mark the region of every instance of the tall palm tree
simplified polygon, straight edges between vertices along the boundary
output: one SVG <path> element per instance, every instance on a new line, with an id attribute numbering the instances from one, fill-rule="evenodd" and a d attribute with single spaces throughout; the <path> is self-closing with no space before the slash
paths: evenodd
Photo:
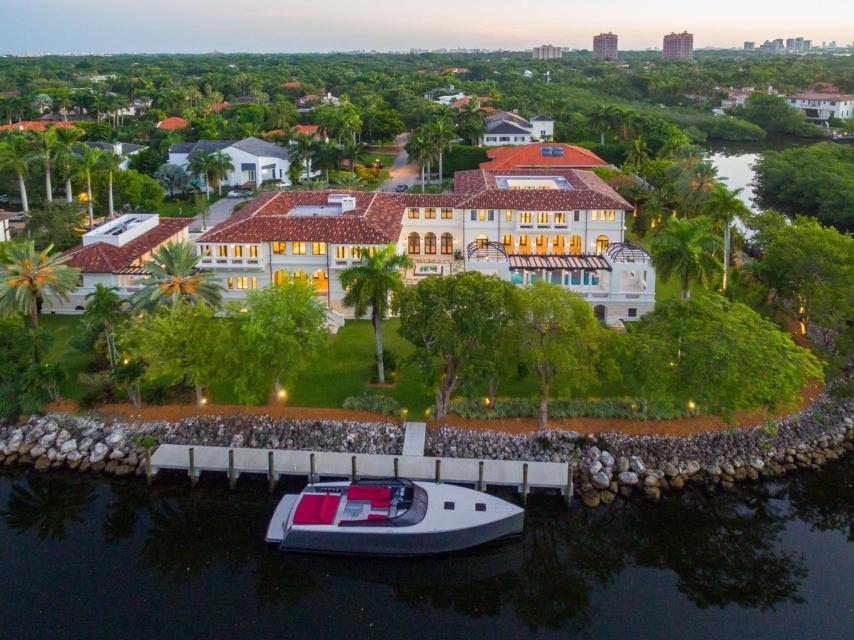
<path id="1" fill-rule="evenodd" d="M 29 207 L 25 177 L 28 171 L 28 164 L 33 155 L 33 148 L 29 139 L 21 134 L 14 133 L 0 143 L 0 170 L 7 170 L 14 171 L 17 175 L 23 213 L 29 213 Z"/>
<path id="2" fill-rule="evenodd" d="M 34 241 L 28 241 L 12 243 L 7 250 L 7 260 L 0 273 L 0 313 L 22 313 L 29 316 L 32 329 L 37 331 L 39 308 L 45 299 L 51 297 L 64 301 L 68 301 L 68 294 L 77 289 L 80 271 L 65 264 L 71 257 L 59 254 L 52 254 L 53 244 L 42 250 L 36 250 Z"/>
<path id="3" fill-rule="evenodd" d="M 45 198 L 48 203 L 52 203 L 53 199 L 52 190 L 52 162 L 55 152 L 55 140 L 50 134 L 50 130 L 43 133 L 34 132 L 31 139 L 34 150 L 32 160 L 42 163 L 44 169 L 45 191 Z"/>
<path id="4" fill-rule="evenodd" d="M 365 154 L 365 148 L 363 143 L 353 140 L 347 140 L 342 146 L 342 154 L 345 159 L 348 160 L 351 176 L 355 175 L 355 169 L 357 162 L 363 158 Z"/>
<path id="5" fill-rule="evenodd" d="M 421 186 L 422 194 L 425 190 L 425 168 L 430 155 L 430 143 L 425 134 L 421 132 L 415 132 L 409 136 L 408 140 L 405 146 L 409 160 L 418 164 L 420 168 L 421 178 Z"/>
<path id="6" fill-rule="evenodd" d="M 706 160 L 701 160 L 686 170 L 677 182 L 680 191 L 689 206 L 696 208 L 701 206 L 711 192 L 718 180 L 718 175 L 717 168 L 710 162 Z"/>
<path id="7" fill-rule="evenodd" d="M 477 98 L 473 98 L 459 110 L 456 119 L 457 127 L 460 134 L 470 145 L 476 146 L 480 137 L 485 132 L 485 114 L 480 108 L 480 104 Z"/>
<path id="8" fill-rule="evenodd" d="M 716 183 L 712 189 L 704 204 L 705 211 L 717 222 L 723 225 L 724 247 L 722 290 L 726 292 L 728 284 L 728 276 L 731 257 L 731 224 L 736 217 L 747 218 L 751 213 L 739 196 L 743 189 L 729 190 L 723 183 Z"/>
<path id="9" fill-rule="evenodd" d="M 211 176 L 215 169 L 216 162 L 210 153 L 203 151 L 198 151 L 189 157 L 188 168 L 189 173 L 194 176 L 203 178 L 205 183 L 205 192 L 207 199 L 210 199 Z"/>
<path id="10" fill-rule="evenodd" d="M 216 187 L 219 195 L 221 195 L 222 180 L 226 178 L 229 172 L 236 170 L 234 164 L 230 156 L 222 152 L 222 150 L 217 150 L 211 157 L 211 179 L 212 185 Z M 258 183 L 256 186 L 260 187 L 260 180 L 261 176 L 258 176 Z"/>
<path id="11" fill-rule="evenodd" d="M 314 154 L 316 153 L 317 143 L 313 136 L 309 134 L 298 133 L 295 137 L 296 147 L 296 155 L 299 161 L 303 163 L 305 172 L 305 180 L 311 180 L 311 167 Z"/>
<path id="12" fill-rule="evenodd" d="M 449 151 L 451 147 L 451 143 L 455 136 L 453 122 L 445 118 L 436 118 L 428 127 L 428 139 L 432 142 L 432 146 L 438 157 L 439 167 L 439 181 L 442 182 L 443 178 L 443 156 L 445 152 Z"/>
<path id="13" fill-rule="evenodd" d="M 322 141 L 317 144 L 314 155 L 314 162 L 318 168 L 324 170 L 326 183 L 329 184 L 329 172 L 338 168 L 339 159 L 341 155 L 341 150 L 338 145 L 331 141 Z M 312 182 L 310 179 L 308 182 Z"/>
<path id="14" fill-rule="evenodd" d="M 73 168 L 76 158 L 74 151 L 77 142 L 83 134 L 82 130 L 76 127 L 53 127 L 45 134 L 52 139 L 54 151 L 54 165 L 65 178 L 65 192 L 66 200 L 69 204 L 73 202 L 72 183 Z"/>
<path id="15" fill-rule="evenodd" d="M 382 332 L 382 321 L 388 311 L 391 296 L 400 291 L 404 285 L 401 270 L 411 266 L 412 262 L 407 255 L 396 253 L 396 244 L 392 243 L 371 254 L 363 254 L 361 262 L 341 272 L 340 281 L 346 292 L 343 302 L 347 306 L 353 307 L 356 317 L 363 317 L 370 306 L 375 337 L 378 378 L 380 384 L 385 384 Z"/>
<path id="16" fill-rule="evenodd" d="M 368 189 L 368 182 L 357 176 L 345 175 L 338 178 L 336 182 L 336 186 L 351 191 L 363 191 Z"/>
<path id="17" fill-rule="evenodd" d="M 186 242 L 171 242 L 156 251 L 150 260 L 142 264 L 149 277 L 141 280 L 142 288 L 131 296 L 131 304 L 135 310 L 153 309 L 161 304 L 175 305 L 180 299 L 193 303 L 202 302 L 212 307 L 220 307 L 223 289 L 216 281 L 214 274 L 209 271 L 197 270 L 196 266 L 200 258 L 194 251 L 192 245 Z"/>
<path id="18" fill-rule="evenodd" d="M 123 314 L 123 302 L 118 293 L 117 288 L 96 284 L 95 290 L 86 295 L 86 304 L 83 316 L 88 329 L 93 332 L 103 333 L 108 361 L 111 369 L 116 367 L 118 360 L 118 354 L 115 335 L 117 326 Z"/>
<path id="19" fill-rule="evenodd" d="M 652 239 L 650 246 L 653 257 L 653 262 L 658 274 L 666 280 L 675 275 L 680 284 L 682 300 L 689 300 L 692 283 L 700 282 L 705 288 L 711 288 L 722 270 L 722 265 L 718 257 L 721 251 L 721 239 L 712 232 L 710 221 L 706 218 L 691 220 L 683 218 L 669 218 L 665 224 Z"/>
<path id="20" fill-rule="evenodd" d="M 626 163 L 638 167 L 647 159 L 649 158 L 650 150 L 648 145 L 643 137 L 638 136 L 632 140 L 626 158 Z"/>
<path id="21" fill-rule="evenodd" d="M 111 219 L 115 214 L 114 206 L 113 175 L 114 171 L 118 170 L 122 162 L 122 158 L 111 151 L 106 151 L 101 154 L 99 168 L 102 171 L 106 171 L 108 175 L 108 215 Z"/>
<path id="22" fill-rule="evenodd" d="M 607 106 L 601 105 L 597 105 L 588 116 L 588 123 L 590 127 L 600 134 L 600 145 L 604 146 L 606 133 L 610 131 L 613 123 L 612 114 Z"/>
<path id="23" fill-rule="evenodd" d="M 87 191 L 87 204 L 89 223 L 90 228 L 94 227 L 93 195 L 92 192 L 92 174 L 99 170 L 103 162 L 102 158 L 103 154 L 103 150 L 96 148 L 91 148 L 85 145 L 78 145 L 82 153 L 77 162 L 77 167 L 78 175 L 85 180 Z"/>

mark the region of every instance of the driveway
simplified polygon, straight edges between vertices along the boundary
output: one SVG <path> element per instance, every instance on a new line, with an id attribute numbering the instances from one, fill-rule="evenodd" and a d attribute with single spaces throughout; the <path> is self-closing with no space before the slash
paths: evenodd
<path id="1" fill-rule="evenodd" d="M 225 197 L 211 204 L 205 217 L 206 227 L 209 229 L 226 220 L 233 213 L 234 209 L 238 204 L 247 200 L 247 198 L 235 199 L 225 198 Z M 194 219 L 190 226 L 190 231 L 194 232 L 203 231 L 203 225 L 202 215 L 197 215 Z"/>
<path id="2" fill-rule="evenodd" d="M 405 148 L 409 136 L 408 132 L 398 135 L 395 141 L 395 145 L 398 151 L 393 164 L 389 171 L 390 177 L 382 186 L 381 190 L 386 191 L 394 191 L 397 186 L 402 184 L 410 187 L 416 184 L 420 178 L 420 170 L 417 164 L 409 162 L 408 155 Z"/>

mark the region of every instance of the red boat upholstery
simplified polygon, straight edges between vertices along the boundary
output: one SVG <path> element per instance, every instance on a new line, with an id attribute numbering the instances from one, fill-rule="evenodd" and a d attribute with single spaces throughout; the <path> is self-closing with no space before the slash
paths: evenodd
<path id="1" fill-rule="evenodd" d="M 293 524 L 332 524 L 334 520 L 341 498 L 339 495 L 323 494 L 307 494 L 303 495 L 298 504 L 294 516 Z"/>
<path id="2" fill-rule="evenodd" d="M 368 520 L 387 520 L 389 516 L 382 514 L 369 514 L 368 516 Z"/>
<path id="3" fill-rule="evenodd" d="M 369 501 L 372 508 L 386 508 L 390 506 L 392 492 L 389 487 L 373 486 L 352 486 L 348 489 L 347 496 L 348 500 L 357 501 Z"/>

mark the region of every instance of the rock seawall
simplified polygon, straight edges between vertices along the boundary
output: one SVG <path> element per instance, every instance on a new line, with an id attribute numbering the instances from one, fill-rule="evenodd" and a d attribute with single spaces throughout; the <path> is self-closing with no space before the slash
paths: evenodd
<path id="1" fill-rule="evenodd" d="M 588 507 L 611 502 L 619 495 L 628 497 L 638 493 L 655 502 L 665 490 L 680 490 L 689 484 L 705 487 L 708 491 L 733 490 L 738 482 L 778 476 L 801 469 L 816 468 L 854 451 L 854 399 L 836 400 L 823 395 L 808 411 L 786 417 L 771 425 L 696 434 L 684 437 L 603 433 L 588 438 L 571 431 L 555 430 L 519 435 L 482 431 L 464 431 L 446 427 L 429 430 L 425 454 L 434 456 L 560 462 L 574 464 L 575 491 Z M 56 414 L 32 418 L 24 424 L 0 426 L 0 465 L 31 465 L 38 471 L 58 469 L 119 475 L 145 474 L 145 449 L 164 443 L 276 449 L 291 449 L 401 455 L 404 431 L 399 424 L 273 419 L 262 415 L 194 416 L 177 422 L 105 422 L 89 417 Z"/>

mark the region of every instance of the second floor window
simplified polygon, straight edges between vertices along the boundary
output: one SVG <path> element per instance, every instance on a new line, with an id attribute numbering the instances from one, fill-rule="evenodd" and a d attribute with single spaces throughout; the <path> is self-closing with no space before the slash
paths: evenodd
<path id="1" fill-rule="evenodd" d="M 347 248 L 344 246 L 340 246 L 336 247 L 336 258 L 340 260 L 346 259 L 347 257 Z"/>
<path id="2" fill-rule="evenodd" d="M 529 212 L 522 212 L 520 215 L 520 222 L 523 224 L 530 224 L 532 220 L 532 214 Z"/>
<path id="3" fill-rule="evenodd" d="M 436 217 L 436 209 L 434 208 L 426 208 L 425 211 L 424 215 L 425 219 L 435 219 Z"/>
<path id="4" fill-rule="evenodd" d="M 443 208 L 441 211 L 441 219 L 445 220 L 449 220 L 453 218 L 453 209 L 449 208 Z"/>
<path id="5" fill-rule="evenodd" d="M 566 214 L 562 212 L 556 212 L 554 215 L 554 223 L 557 224 L 565 224 L 566 222 Z"/>
<path id="6" fill-rule="evenodd" d="M 312 242 L 312 255 L 326 255 L 326 251 L 327 251 L 325 242 Z"/>
<path id="7" fill-rule="evenodd" d="M 221 257 L 228 257 L 228 247 L 225 245 L 220 245 L 218 248 L 218 256 Z"/>
<path id="8" fill-rule="evenodd" d="M 539 224 L 548 224 L 549 222 L 549 214 L 546 212 L 539 212 L 537 216 L 538 225 Z"/>
<path id="9" fill-rule="evenodd" d="M 410 208 L 408 211 L 408 215 L 409 219 L 418 219 L 420 216 L 420 210 L 417 208 Z"/>
<path id="10" fill-rule="evenodd" d="M 251 245 L 248 247 L 249 251 L 249 257 L 253 258 L 257 258 L 258 256 L 258 247 L 255 245 Z"/>
<path id="11" fill-rule="evenodd" d="M 293 255 L 306 255 L 306 242 L 293 242 Z"/>
<path id="12" fill-rule="evenodd" d="M 234 245 L 233 250 L 233 256 L 239 258 L 243 257 L 243 246 L 241 245 Z"/>
<path id="13" fill-rule="evenodd" d="M 272 250 L 273 254 L 278 255 L 285 255 L 287 252 L 287 243 L 283 242 L 272 242 Z"/>

